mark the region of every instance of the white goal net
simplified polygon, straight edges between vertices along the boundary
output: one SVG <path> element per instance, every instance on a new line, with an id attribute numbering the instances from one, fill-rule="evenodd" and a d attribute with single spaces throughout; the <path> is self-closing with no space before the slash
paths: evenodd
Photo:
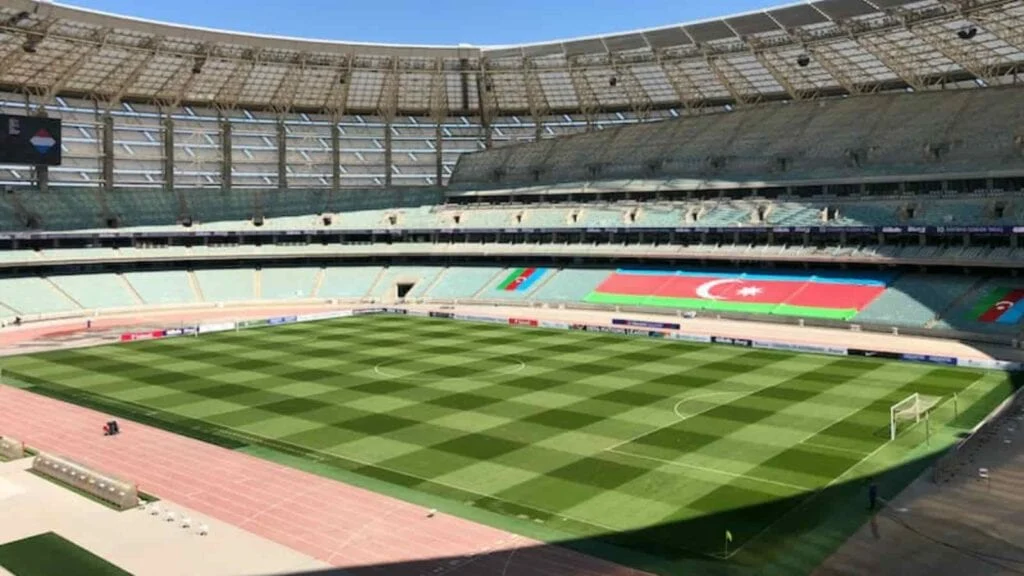
<path id="1" fill-rule="evenodd" d="M 923 395 L 915 393 L 890 407 L 890 440 L 894 440 L 899 432 L 914 424 L 918 423 L 923 417 L 927 417 L 928 411 L 937 405 L 941 399 L 940 397 Z"/>

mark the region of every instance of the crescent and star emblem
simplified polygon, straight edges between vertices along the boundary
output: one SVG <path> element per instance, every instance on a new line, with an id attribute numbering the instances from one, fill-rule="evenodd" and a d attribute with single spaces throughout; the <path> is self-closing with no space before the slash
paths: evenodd
<path id="1" fill-rule="evenodd" d="M 699 286 L 696 290 L 696 294 L 703 299 L 714 300 L 719 300 L 723 298 L 712 295 L 711 290 L 719 286 L 737 283 L 742 283 L 742 280 L 738 279 L 720 279 L 707 282 Z"/>

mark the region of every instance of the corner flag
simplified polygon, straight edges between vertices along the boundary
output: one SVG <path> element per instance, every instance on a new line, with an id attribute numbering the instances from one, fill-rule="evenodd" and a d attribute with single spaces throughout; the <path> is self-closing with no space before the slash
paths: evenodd
<path id="1" fill-rule="evenodd" d="M 731 531 L 727 530 L 725 532 L 725 537 L 728 542 L 732 542 L 733 541 L 733 537 L 731 533 Z"/>

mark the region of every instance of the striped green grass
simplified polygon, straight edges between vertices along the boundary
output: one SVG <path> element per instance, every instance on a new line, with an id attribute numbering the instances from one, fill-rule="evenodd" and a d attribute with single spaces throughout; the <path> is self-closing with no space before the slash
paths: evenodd
<path id="1" fill-rule="evenodd" d="M 64 575 L 87 576 L 131 576 L 127 572 L 54 533 L 48 532 L 20 540 L 0 545 L 0 566 L 15 576 L 47 576 Z"/>
<path id="2" fill-rule="evenodd" d="M 790 573 L 808 570 L 863 520 L 860 497 L 862 478 L 890 470 L 919 471 L 919 463 L 985 414 L 970 407 L 1006 397 L 1011 388 L 1005 375 L 991 372 L 602 335 L 391 316 L 372 316 L 205 336 L 5 358 L 0 368 L 35 390 L 75 400 L 268 457 L 283 453 L 301 458 L 311 470 L 547 540 L 559 542 L 665 574 L 723 569 L 744 573 Z M 955 422 L 948 401 L 932 417 L 927 445 L 922 427 L 910 430 L 895 443 L 887 443 L 889 406 L 914 392 L 947 398 L 958 392 L 961 417 Z M 723 542 L 726 529 L 734 535 L 727 561 Z M 842 518 L 829 514 L 846 506 Z"/>

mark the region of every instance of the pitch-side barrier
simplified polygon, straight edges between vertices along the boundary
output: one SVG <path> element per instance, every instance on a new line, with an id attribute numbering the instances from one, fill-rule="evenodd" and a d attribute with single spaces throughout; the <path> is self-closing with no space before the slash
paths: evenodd
<path id="1" fill-rule="evenodd" d="M 500 324 L 519 327 L 556 329 L 606 333 L 702 343 L 711 343 L 750 348 L 843 356 L 867 357 L 946 366 L 955 366 L 1005 371 L 1019 371 L 1024 369 L 1021 363 L 995 360 L 932 355 L 896 353 L 887 351 L 806 344 L 772 340 L 752 339 L 688 333 L 685 329 L 685 319 L 678 322 L 663 322 L 625 318 L 614 318 L 608 323 L 559 322 L 530 317 L 523 314 L 512 315 L 464 314 L 454 311 L 424 311 L 398 307 L 370 307 L 299 315 L 281 316 L 235 322 L 219 322 L 161 330 L 123 333 L 119 338 L 123 342 L 177 337 L 317 321 L 372 314 L 395 314 Z"/>

